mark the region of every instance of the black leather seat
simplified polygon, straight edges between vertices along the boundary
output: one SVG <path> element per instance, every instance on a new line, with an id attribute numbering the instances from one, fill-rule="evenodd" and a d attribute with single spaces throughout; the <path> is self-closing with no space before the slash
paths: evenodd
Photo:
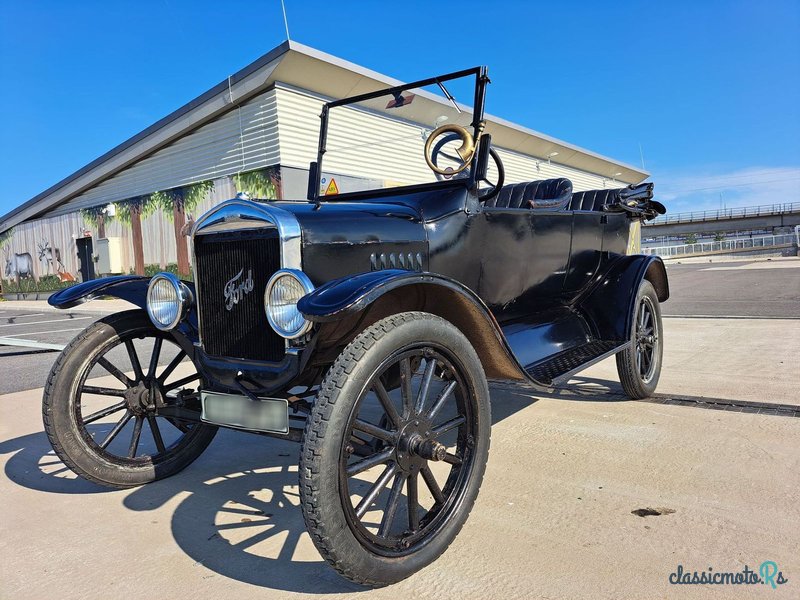
<path id="1" fill-rule="evenodd" d="M 486 202 L 486 207 L 509 208 L 525 208 L 558 210 L 564 208 L 572 197 L 572 182 L 565 178 L 551 179 L 504 185 L 498 195 Z"/>
<path id="2" fill-rule="evenodd" d="M 613 189 L 592 190 L 573 193 L 568 206 L 568 210 L 575 211 L 602 211 L 605 204 L 616 204 L 622 189 Z"/>

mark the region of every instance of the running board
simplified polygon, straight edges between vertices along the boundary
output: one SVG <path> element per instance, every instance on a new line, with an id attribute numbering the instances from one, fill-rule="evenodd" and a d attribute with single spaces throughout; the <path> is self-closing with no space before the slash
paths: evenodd
<path id="1" fill-rule="evenodd" d="M 631 342 L 605 341 L 595 340 L 561 352 L 542 361 L 530 365 L 525 368 L 528 375 L 533 379 L 546 385 L 556 385 L 565 382 L 578 372 L 626 348 Z"/>

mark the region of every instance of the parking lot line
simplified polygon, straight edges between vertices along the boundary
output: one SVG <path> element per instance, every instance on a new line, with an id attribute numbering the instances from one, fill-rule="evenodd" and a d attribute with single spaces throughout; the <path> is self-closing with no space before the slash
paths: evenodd
<path id="1" fill-rule="evenodd" d="M 32 313 L 30 314 L 19 314 L 11 315 L 10 319 L 11 318 L 25 318 L 38 316 L 42 316 L 46 313 Z M 2 311 L 0 311 L 0 315 L 4 315 L 8 313 Z"/>
<path id="2" fill-rule="evenodd" d="M 13 338 L 23 336 L 37 335 L 46 334 L 68 332 L 81 331 L 85 328 L 69 328 L 71 329 L 51 330 L 35 332 L 27 332 L 15 334 L 6 335 L 2 337 Z"/>
<path id="3" fill-rule="evenodd" d="M 0 325 L 0 327 L 4 327 L 23 326 L 35 324 L 42 324 L 60 322 L 69 321 L 73 321 L 91 319 L 96 319 L 96 317 L 90 316 L 83 317 L 75 317 L 63 319 L 58 319 L 42 321 L 38 321 L 22 323 L 16 323 L 10 324 Z"/>
<path id="4" fill-rule="evenodd" d="M 65 345 L 59 344 L 53 344 L 40 342 L 33 340 L 21 339 L 6 337 L 0 337 L 0 346 L 9 346 L 51 350 L 55 350 L 59 351 L 64 349 Z"/>

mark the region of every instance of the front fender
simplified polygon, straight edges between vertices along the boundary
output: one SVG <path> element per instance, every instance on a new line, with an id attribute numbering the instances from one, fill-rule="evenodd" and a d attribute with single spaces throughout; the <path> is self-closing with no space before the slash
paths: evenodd
<path id="1" fill-rule="evenodd" d="M 147 308 L 147 290 L 151 278 L 146 276 L 130 275 L 123 276 L 113 276 L 86 282 L 60 290 L 48 298 L 48 302 L 51 306 L 61 309 L 71 308 L 84 302 L 105 296 L 112 296 L 129 302 L 144 310 Z M 178 328 L 186 335 L 196 339 L 194 333 L 197 329 L 197 312 L 196 307 L 193 302 L 185 319 Z M 182 280 L 183 284 L 189 289 L 193 297 L 195 297 L 195 288 L 193 282 Z"/>
<path id="2" fill-rule="evenodd" d="M 410 311 L 421 311 L 440 316 L 462 331 L 479 355 L 488 378 L 524 380 L 528 378 L 509 345 L 499 325 L 486 305 L 472 290 L 449 278 L 435 274 L 392 269 L 386 269 L 330 281 L 302 298 L 298 304 L 298 309 L 308 319 L 326 326 L 337 322 L 348 323 L 353 327 L 332 328 L 332 345 L 341 348 L 366 327 L 388 315 Z"/>
<path id="3" fill-rule="evenodd" d="M 125 276 L 113 276 L 85 282 L 60 290 L 48 298 L 48 303 L 55 308 L 68 309 L 90 300 L 105 296 L 112 296 L 129 302 L 146 311 L 147 295 L 147 289 L 151 278 L 145 276 L 127 275 Z M 186 317 L 171 333 L 179 344 L 191 359 L 195 361 L 194 343 L 198 340 L 196 307 L 192 305 Z M 194 286 L 192 282 L 182 281 L 188 287 L 194 297 Z"/>
<path id="4" fill-rule="evenodd" d="M 453 288 L 462 286 L 446 278 L 418 272 L 395 269 L 377 270 L 330 281 L 303 297 L 298 304 L 298 309 L 308 319 L 315 322 L 327 322 L 337 320 L 360 311 L 391 290 L 407 285 L 421 283 L 433 283 Z"/>
<path id="5" fill-rule="evenodd" d="M 50 296 L 47 301 L 51 306 L 61 309 L 71 308 L 84 302 L 104 296 L 112 296 L 125 300 L 142 308 L 146 309 L 146 301 L 147 289 L 150 279 L 149 277 L 134 275 L 125 275 L 121 276 L 115 276 L 84 282 L 61 290 Z M 193 285 L 187 283 L 193 290 Z"/>

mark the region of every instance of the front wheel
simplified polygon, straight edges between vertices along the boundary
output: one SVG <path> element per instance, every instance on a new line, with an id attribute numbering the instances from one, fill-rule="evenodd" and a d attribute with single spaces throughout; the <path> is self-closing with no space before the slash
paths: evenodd
<path id="1" fill-rule="evenodd" d="M 301 505 L 309 533 L 321 554 L 342 576 L 363 585 L 380 586 L 400 581 L 434 561 L 451 543 L 464 524 L 478 494 L 488 455 L 490 432 L 489 390 L 479 358 L 463 334 L 449 322 L 428 313 L 410 312 L 387 317 L 371 326 L 354 339 L 332 365 L 324 380 L 305 431 L 300 468 Z"/>
<path id="2" fill-rule="evenodd" d="M 630 343 L 627 348 L 616 355 L 617 367 L 620 381 L 625 392 L 630 398 L 641 399 L 649 397 L 655 392 L 661 372 L 663 349 L 663 338 L 661 312 L 656 291 L 649 281 L 645 280 L 640 284 L 634 309 Z"/>
<path id="3" fill-rule="evenodd" d="M 126 488 L 151 482 L 176 473 L 194 461 L 210 443 L 216 432 L 216 427 L 202 423 L 183 421 L 159 414 L 159 406 L 174 403 L 180 394 L 198 386 L 200 377 L 191 361 L 169 333 L 156 330 L 143 310 L 132 310 L 102 318 L 76 337 L 57 359 L 48 378 L 43 394 L 43 417 L 45 430 L 57 456 L 73 471 L 85 479 L 108 487 Z"/>

